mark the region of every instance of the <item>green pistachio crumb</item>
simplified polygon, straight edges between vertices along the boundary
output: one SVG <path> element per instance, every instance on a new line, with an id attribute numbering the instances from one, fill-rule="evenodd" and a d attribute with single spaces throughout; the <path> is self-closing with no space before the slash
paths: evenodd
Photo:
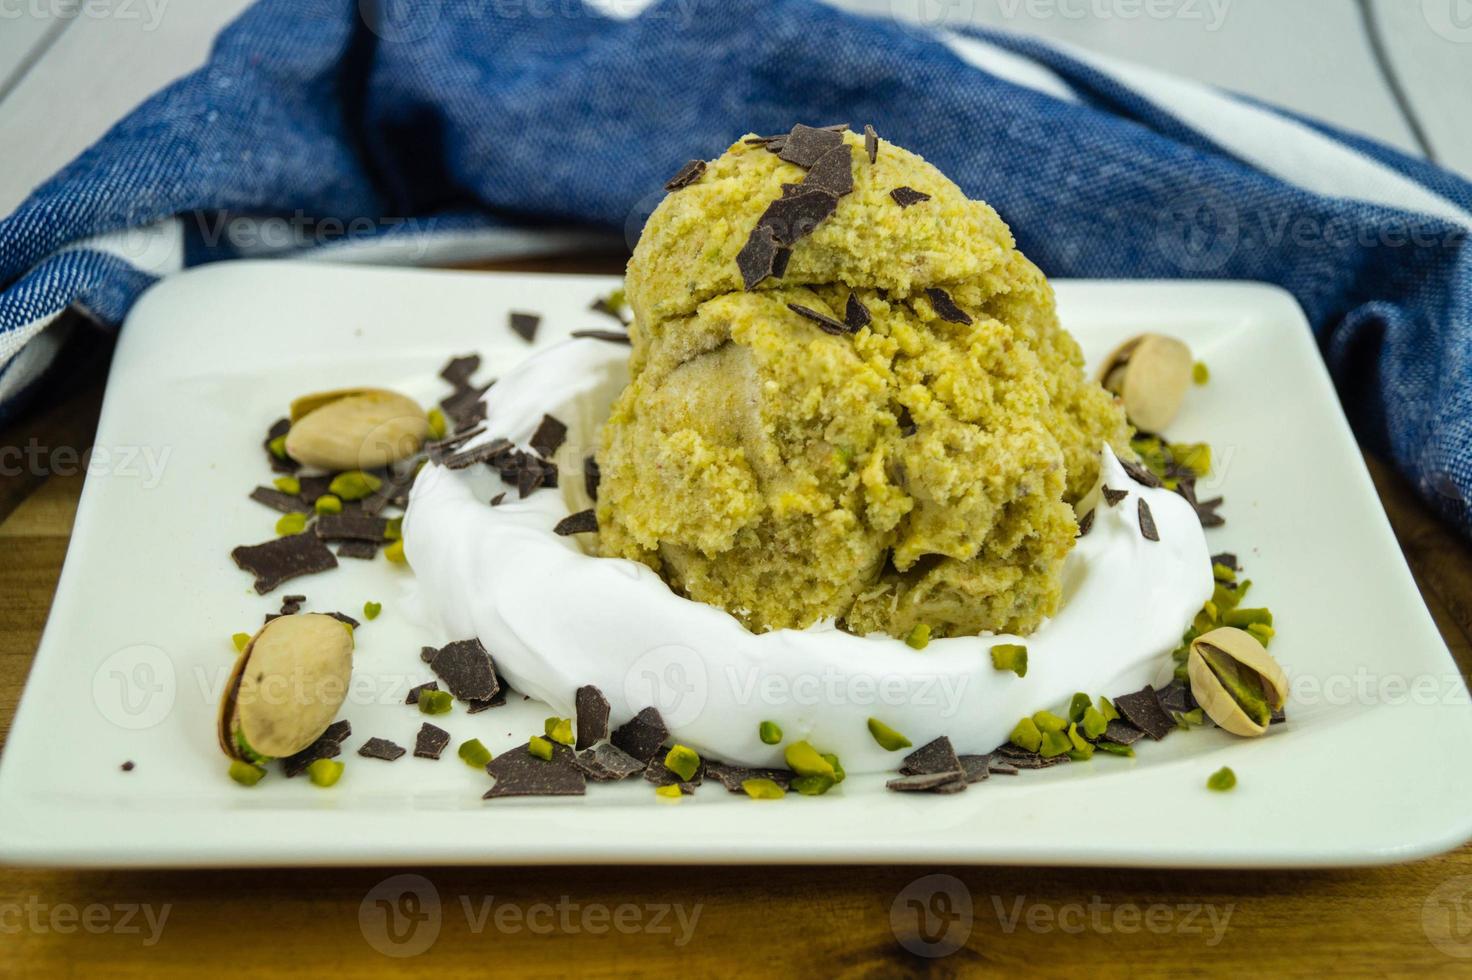
<path id="1" fill-rule="evenodd" d="M 271 761 L 271 758 L 255 751 L 248 742 L 242 729 L 237 729 L 234 734 L 234 742 L 238 753 L 248 762 L 262 766 Z"/>
<path id="2" fill-rule="evenodd" d="M 457 753 L 460 759 L 473 768 L 482 768 L 492 760 L 492 754 L 479 739 L 473 738 L 462 743 L 458 748 Z"/>
<path id="3" fill-rule="evenodd" d="M 669 785 L 661 786 L 656 787 L 655 792 L 658 797 L 666 799 L 676 800 L 681 799 L 684 794 L 679 785 L 673 784 Z"/>
<path id="4" fill-rule="evenodd" d="M 1086 693 L 1078 692 L 1072 697 L 1068 713 L 1068 719 L 1072 722 L 1078 722 L 1082 720 L 1084 712 L 1090 707 L 1092 700 Z"/>
<path id="5" fill-rule="evenodd" d="M 286 435 L 281 435 L 270 440 L 268 444 L 269 451 L 276 457 L 284 461 L 289 459 L 286 449 Z"/>
<path id="6" fill-rule="evenodd" d="M 1096 706 L 1107 722 L 1118 719 L 1120 716 L 1118 711 L 1110 698 L 1101 695 L 1097 699 Z"/>
<path id="7" fill-rule="evenodd" d="M 437 715 L 449 713 L 452 709 L 453 697 L 448 691 L 443 691 L 427 689 L 420 691 L 417 701 L 420 712 L 427 715 Z"/>
<path id="8" fill-rule="evenodd" d="M 1224 625 L 1241 628 L 1256 624 L 1265 625 L 1271 627 L 1273 623 L 1273 617 L 1271 611 L 1266 608 L 1234 608 L 1225 612 L 1223 616 Z"/>
<path id="9" fill-rule="evenodd" d="M 1184 731 L 1203 726 L 1205 719 L 1203 709 L 1199 707 L 1186 712 L 1172 712 L 1173 718 Z"/>
<path id="10" fill-rule="evenodd" d="M 997 644 L 990 649 L 991 657 L 995 670 L 1011 670 L 1020 678 L 1026 676 L 1027 668 L 1027 647 L 1022 644 Z"/>
<path id="11" fill-rule="evenodd" d="M 1091 704 L 1085 710 L 1080 721 L 1084 734 L 1091 739 L 1096 739 L 1102 735 L 1107 727 L 1108 721 L 1102 713 Z"/>
<path id="12" fill-rule="evenodd" d="M 1209 776 L 1206 784 L 1208 789 L 1219 792 L 1224 792 L 1233 789 L 1237 783 L 1237 779 L 1233 770 L 1229 767 L 1223 767 Z"/>
<path id="13" fill-rule="evenodd" d="M 1064 732 L 1068 724 L 1068 720 L 1045 710 L 1034 712 L 1031 718 L 1041 732 Z"/>
<path id="14" fill-rule="evenodd" d="M 1071 744 L 1071 754 L 1076 752 L 1075 761 L 1087 760 L 1093 756 L 1094 747 L 1079 730 L 1077 724 L 1070 724 L 1067 732 L 1067 736 Z"/>
<path id="15" fill-rule="evenodd" d="M 242 632 L 239 632 L 232 635 L 232 642 L 237 652 L 242 652 L 249 643 L 251 639 L 251 634 Z"/>
<path id="16" fill-rule="evenodd" d="M 1197 477 L 1205 477 L 1211 470 L 1211 447 L 1205 443 L 1171 443 L 1168 447 L 1172 457 L 1177 466 L 1188 470 Z"/>
<path id="17" fill-rule="evenodd" d="M 331 515 L 343 513 L 343 501 L 335 495 L 329 493 L 318 497 L 314 503 L 314 509 L 320 515 Z"/>
<path id="18" fill-rule="evenodd" d="M 383 550 L 384 557 L 389 561 L 398 564 L 403 564 L 407 562 L 402 539 L 389 543 Z"/>
<path id="19" fill-rule="evenodd" d="M 825 794 L 837 783 L 832 777 L 814 774 L 798 776 L 791 781 L 791 788 L 800 794 L 807 796 L 819 796 Z"/>
<path id="20" fill-rule="evenodd" d="M 385 539 L 391 541 L 402 540 L 402 528 L 403 518 L 400 516 L 387 519 L 385 527 Z"/>
<path id="21" fill-rule="evenodd" d="M 1213 577 L 1218 582 L 1229 584 L 1235 582 L 1236 576 L 1236 570 L 1223 564 L 1214 562 L 1212 566 Z"/>
<path id="22" fill-rule="evenodd" d="M 1030 751 L 1039 751 L 1042 743 L 1043 734 L 1031 717 L 1024 717 L 1016 725 L 1009 736 L 1010 742 Z"/>
<path id="23" fill-rule="evenodd" d="M 314 761 L 308 766 L 307 770 L 310 780 L 314 785 L 325 788 L 335 785 L 339 780 L 344 769 L 343 762 L 332 759 L 322 758 Z"/>
<path id="24" fill-rule="evenodd" d="M 1110 741 L 1101 741 L 1094 743 L 1096 749 L 1112 755 L 1127 757 L 1134 757 L 1135 753 L 1133 747 Z"/>
<path id="25" fill-rule="evenodd" d="M 553 754 L 553 744 L 545 738 L 540 736 L 532 736 L 528 743 L 528 751 L 535 757 L 544 761 L 551 761 Z"/>
<path id="26" fill-rule="evenodd" d="M 573 745 L 574 739 L 571 718 L 561 718 L 553 716 L 544 719 L 544 734 L 549 739 L 562 745 Z"/>
<path id="27" fill-rule="evenodd" d="M 767 800 L 781 799 L 786 795 L 784 789 L 771 779 L 761 778 L 743 780 L 741 785 L 744 792 L 752 799 Z"/>
<path id="28" fill-rule="evenodd" d="M 362 471 L 349 471 L 338 474 L 329 485 L 329 492 L 344 501 L 355 501 L 365 498 L 380 488 L 383 482 L 378 476 Z"/>
<path id="29" fill-rule="evenodd" d="M 887 751 L 893 752 L 903 748 L 910 747 L 913 743 L 905 736 L 876 718 L 870 717 L 867 722 L 868 729 L 875 742 Z"/>
<path id="30" fill-rule="evenodd" d="M 923 650 L 929 643 L 931 632 L 930 625 L 923 623 L 918 623 L 913 626 L 906 636 L 904 642 L 914 650 Z"/>
<path id="31" fill-rule="evenodd" d="M 366 619 L 370 621 L 374 620 L 378 617 L 382 610 L 382 604 L 374 601 L 366 601 L 363 607 L 363 613 Z"/>
<path id="32" fill-rule="evenodd" d="M 1275 629 L 1271 626 L 1259 623 L 1253 623 L 1246 626 L 1246 631 L 1251 635 L 1258 640 L 1261 645 L 1265 648 L 1269 645 L 1270 640 L 1275 636 Z"/>
<path id="33" fill-rule="evenodd" d="M 1210 377 L 1210 373 L 1207 365 L 1202 361 L 1197 360 L 1192 367 L 1192 379 L 1195 384 L 1199 386 L 1207 384 Z"/>
<path id="34" fill-rule="evenodd" d="M 1042 741 L 1038 751 L 1042 756 L 1050 758 L 1072 751 L 1073 747 L 1069 738 L 1064 731 L 1045 731 L 1042 735 Z"/>
<path id="35" fill-rule="evenodd" d="M 846 773 L 839 759 L 836 754 L 828 753 L 823 753 L 822 758 L 830 764 L 834 771 L 834 784 L 840 784 L 846 779 Z"/>
<path id="36" fill-rule="evenodd" d="M 784 758 L 790 769 L 802 776 L 821 776 L 831 780 L 837 779 L 833 766 L 805 740 L 792 743 L 784 750 Z"/>
<path id="37" fill-rule="evenodd" d="M 283 515 L 276 523 L 275 530 L 278 536 L 287 536 L 299 534 L 305 530 L 308 519 L 306 513 L 292 512 Z"/>
<path id="38" fill-rule="evenodd" d="M 445 413 L 437 407 L 429 410 L 427 414 L 429 437 L 434 440 L 439 440 L 444 438 L 448 431 L 448 425 Z"/>
<path id="39" fill-rule="evenodd" d="M 676 743 L 665 756 L 664 763 L 666 768 L 677 775 L 683 781 L 687 782 L 692 779 L 698 770 L 701 762 L 699 755 L 693 749 Z"/>
<path id="40" fill-rule="evenodd" d="M 273 482 L 274 486 L 280 491 L 287 494 L 298 494 L 302 491 L 300 481 L 297 477 L 291 476 L 279 476 Z"/>
<path id="41" fill-rule="evenodd" d="M 759 726 L 759 738 L 764 744 L 775 745 L 781 742 L 783 734 L 781 727 L 777 723 L 770 721 L 762 721 Z"/>
<path id="42" fill-rule="evenodd" d="M 266 774 L 266 770 L 262 767 L 240 760 L 232 760 L 229 769 L 229 774 L 231 779 L 244 786 L 253 786 L 261 780 Z"/>

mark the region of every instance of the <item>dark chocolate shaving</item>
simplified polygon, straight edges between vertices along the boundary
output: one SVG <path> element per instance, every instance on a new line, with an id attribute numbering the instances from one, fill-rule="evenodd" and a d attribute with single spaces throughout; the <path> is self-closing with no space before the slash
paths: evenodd
<path id="1" fill-rule="evenodd" d="M 837 205 L 837 198 L 824 190 L 799 187 L 796 192 L 773 201 L 762 214 L 753 233 L 753 240 L 758 229 L 769 228 L 776 246 L 790 246 L 812 233 L 820 223 L 833 213 Z M 774 267 L 777 259 L 774 251 L 772 274 L 780 276 L 781 272 Z"/>
<path id="2" fill-rule="evenodd" d="M 574 763 L 588 779 L 600 782 L 619 781 L 643 772 L 647 765 L 612 744 L 604 743 L 575 755 Z"/>
<path id="3" fill-rule="evenodd" d="M 510 329 L 529 343 L 533 342 L 541 321 L 540 315 L 522 312 L 510 312 L 508 321 Z"/>
<path id="4" fill-rule="evenodd" d="M 1156 692 L 1152 686 L 1146 685 L 1143 689 L 1137 692 L 1114 699 L 1115 706 L 1123 717 L 1154 740 L 1160 740 L 1177 726 L 1175 722 L 1162 707 Z"/>
<path id="5" fill-rule="evenodd" d="M 300 468 L 300 464 L 288 457 L 284 459 L 273 452 L 270 447 L 271 442 L 285 435 L 289 432 L 291 424 L 289 419 L 281 418 L 272 424 L 262 444 L 271 467 L 274 472 L 285 473 L 294 473 Z"/>
<path id="6" fill-rule="evenodd" d="M 430 663 L 431 670 L 445 683 L 446 688 L 456 699 L 464 701 L 488 701 L 498 693 L 500 684 L 492 659 L 478 638 L 452 642 L 437 651 Z"/>
<path id="7" fill-rule="evenodd" d="M 509 439 L 497 438 L 476 446 L 457 452 L 442 459 L 440 464 L 451 470 L 462 470 L 479 463 L 488 463 L 494 465 L 499 460 L 510 455 L 514 450 L 514 445 Z"/>
<path id="8" fill-rule="evenodd" d="M 749 291 L 770 276 L 780 277 L 785 268 L 786 256 L 781 259 L 781 269 L 777 268 L 779 254 L 787 251 L 778 244 L 773 228 L 757 225 L 737 256 L 737 264 L 742 276 L 744 288 Z"/>
<path id="9" fill-rule="evenodd" d="M 1214 565 L 1218 564 L 1235 571 L 1242 569 L 1238 562 L 1238 557 L 1235 553 L 1222 552 L 1211 556 L 1211 561 Z"/>
<path id="10" fill-rule="evenodd" d="M 872 317 L 869 311 L 859 299 L 856 294 L 851 292 L 848 297 L 845 309 L 844 323 L 850 332 L 856 332 L 871 322 Z"/>
<path id="11" fill-rule="evenodd" d="M 555 533 L 562 536 L 569 536 L 582 533 L 590 533 L 598 531 L 598 524 L 594 509 L 588 509 L 568 515 L 558 522 L 553 529 Z"/>
<path id="12" fill-rule="evenodd" d="M 429 681 L 412 687 L 408 692 L 405 701 L 405 705 L 418 705 L 420 694 L 425 691 L 439 691 L 439 684 L 435 681 Z"/>
<path id="13" fill-rule="evenodd" d="M 706 767 L 703 760 L 698 766 L 696 771 L 690 780 L 683 780 L 666 766 L 662 754 L 656 753 L 655 757 L 651 759 L 644 769 L 643 778 L 657 787 L 673 785 L 678 785 L 684 795 L 690 795 L 702 784 Z"/>
<path id="14" fill-rule="evenodd" d="M 1111 719 L 1108 723 L 1101 739 L 1123 745 L 1132 745 L 1146 735 L 1140 728 L 1123 719 Z"/>
<path id="15" fill-rule="evenodd" d="M 495 780 L 493 787 L 483 795 L 483 799 L 532 796 L 580 796 L 586 793 L 586 780 L 582 769 L 574 763 L 571 751 L 564 746 L 554 744 L 553 760 L 543 760 L 533 756 L 524 745 L 503 753 L 487 764 L 486 770 Z"/>
<path id="16" fill-rule="evenodd" d="M 1138 501 L 1138 520 L 1141 533 L 1146 540 L 1158 542 L 1160 538 L 1148 504 L 1142 496 Z"/>
<path id="17" fill-rule="evenodd" d="M 1121 466 L 1134 481 L 1149 487 L 1161 487 L 1162 483 L 1158 477 L 1146 467 L 1135 461 L 1120 460 Z"/>
<path id="18" fill-rule="evenodd" d="M 258 486 L 249 494 L 251 499 L 281 513 L 304 513 L 310 510 L 310 505 L 306 504 L 300 496 L 286 493 L 273 488 Z"/>
<path id="19" fill-rule="evenodd" d="M 592 329 L 571 331 L 570 337 L 581 339 L 592 339 L 609 342 L 629 345 L 633 344 L 629 333 L 619 331 Z"/>
<path id="20" fill-rule="evenodd" d="M 357 755 L 362 757 L 379 759 L 385 761 L 395 761 L 406 753 L 405 749 L 389 740 L 376 737 L 372 737 L 359 748 Z"/>
<path id="21" fill-rule="evenodd" d="M 924 290 L 937 315 L 943 320 L 950 322 L 969 325 L 973 322 L 972 317 L 956 305 L 948 292 L 939 288 L 932 287 Z"/>
<path id="22" fill-rule="evenodd" d="M 778 155 L 781 159 L 794 163 L 804 168 L 810 168 L 825 154 L 834 148 L 844 145 L 842 129 L 810 127 L 802 124 L 796 124 L 788 134 Z"/>
<path id="23" fill-rule="evenodd" d="M 1161 706 L 1168 713 L 1185 713 L 1193 710 L 1199 706 L 1191 690 L 1188 682 L 1179 678 L 1173 678 L 1171 682 L 1156 692 Z"/>
<path id="24" fill-rule="evenodd" d="M 415 747 L 413 753 L 415 757 L 438 760 L 450 740 L 450 734 L 446 731 L 425 721 L 417 734 Z"/>
<path id="25" fill-rule="evenodd" d="M 794 303 L 787 303 L 787 307 L 793 312 L 817 324 L 821 329 L 830 334 L 841 336 L 848 335 L 853 331 L 845 324 L 816 310 Z"/>
<path id="26" fill-rule="evenodd" d="M 286 581 L 304 575 L 317 573 L 337 567 L 337 559 L 312 531 L 307 531 L 299 534 L 282 537 L 256 545 L 236 547 L 230 554 L 237 566 L 255 576 L 254 587 L 258 594 L 267 594 Z"/>
<path id="27" fill-rule="evenodd" d="M 878 141 L 877 135 L 872 125 L 866 124 L 864 130 L 865 151 L 871 165 L 877 161 Z"/>
<path id="28" fill-rule="evenodd" d="M 335 552 L 338 557 L 362 560 L 371 560 L 376 557 L 379 546 L 378 542 L 354 540 L 345 540 L 338 544 Z"/>
<path id="29" fill-rule="evenodd" d="M 590 499 L 596 501 L 598 496 L 598 490 L 601 479 L 601 471 L 595 457 L 591 455 L 584 459 L 584 472 L 585 490 Z"/>
<path id="30" fill-rule="evenodd" d="M 479 387 L 469 387 L 459 390 L 442 400 L 439 404 L 444 413 L 455 423 L 454 428 L 457 433 L 464 431 L 483 421 L 485 417 L 484 393 L 491 385 Z"/>
<path id="31" fill-rule="evenodd" d="M 741 794 L 745 793 L 742 782 L 752 779 L 769 779 L 785 790 L 789 789 L 792 780 L 796 774 L 789 770 L 774 768 L 750 768 L 711 762 L 706 765 L 705 774 L 721 783 L 729 792 Z"/>
<path id="32" fill-rule="evenodd" d="M 294 777 L 306 771 L 312 762 L 322 758 L 334 758 L 340 754 L 342 742 L 351 735 L 351 725 L 345 718 L 334 722 L 310 745 L 301 751 L 282 760 L 283 770 L 288 778 Z"/>
<path id="33" fill-rule="evenodd" d="M 580 751 L 608 738 L 609 728 L 610 704 L 599 688 L 593 685 L 586 685 L 576 689 L 575 699 L 576 748 Z"/>
<path id="34" fill-rule="evenodd" d="M 318 538 L 325 540 L 353 540 L 379 542 L 386 540 L 388 524 L 388 519 L 368 516 L 359 513 L 346 512 L 338 514 L 324 514 L 319 517 L 315 525 L 315 533 Z"/>
<path id="35" fill-rule="evenodd" d="M 481 357 L 477 354 L 469 354 L 452 358 L 440 371 L 439 376 L 451 384 L 457 390 L 470 386 L 470 379 L 479 368 L 481 364 Z"/>
<path id="36" fill-rule="evenodd" d="M 966 773 L 959 768 L 948 772 L 918 773 L 889 780 L 885 784 L 887 789 L 902 792 L 930 792 L 948 794 L 964 790 L 967 786 Z"/>
<path id="37" fill-rule="evenodd" d="M 893 200 L 903 208 L 931 199 L 930 195 L 916 190 L 907 186 L 902 186 L 891 190 L 890 195 Z"/>
<path id="38" fill-rule="evenodd" d="M 602 313 L 616 320 L 622 325 L 627 325 L 620 308 L 613 305 L 608 296 L 600 296 L 588 307 L 592 311 Z"/>
<path id="39" fill-rule="evenodd" d="M 1101 492 L 1107 504 L 1112 507 L 1116 505 L 1128 496 L 1129 491 L 1125 490 L 1115 490 L 1106 485 L 1101 488 Z"/>
<path id="40" fill-rule="evenodd" d="M 665 191 L 673 192 L 683 188 L 699 180 L 708 167 L 704 160 L 691 160 L 680 169 L 664 186 Z"/>
<path id="41" fill-rule="evenodd" d="M 967 783 L 975 783 L 985 780 L 990 775 L 990 755 L 962 755 L 958 756 Z"/>
<path id="42" fill-rule="evenodd" d="M 529 441 L 532 448 L 545 458 L 551 458 L 564 442 L 568 431 L 566 425 L 550 414 L 544 414 L 541 422 Z"/>
<path id="43" fill-rule="evenodd" d="M 1095 509 L 1089 509 L 1078 522 L 1078 529 L 1076 537 L 1081 538 L 1087 535 L 1092 528 L 1095 518 Z"/>
<path id="44" fill-rule="evenodd" d="M 961 765 L 948 737 L 940 736 L 905 756 L 899 771 L 906 775 L 946 772 L 954 773 L 961 771 Z"/>
<path id="45" fill-rule="evenodd" d="M 613 732 L 610 741 L 633 757 L 647 763 L 659 751 L 670 734 L 658 709 L 651 706 L 640 711 L 636 716 Z"/>
<path id="46" fill-rule="evenodd" d="M 821 190 L 838 198 L 853 191 L 852 156 L 847 144 L 841 144 L 827 152 L 814 163 L 802 184 L 802 188 Z"/>

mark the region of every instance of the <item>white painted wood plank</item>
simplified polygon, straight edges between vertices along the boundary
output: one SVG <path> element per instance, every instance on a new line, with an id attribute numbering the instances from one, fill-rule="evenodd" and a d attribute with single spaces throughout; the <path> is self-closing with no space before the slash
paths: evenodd
<path id="1" fill-rule="evenodd" d="M 1375 15 L 1390 63 L 1439 163 L 1472 177 L 1472 3 L 1467 0 L 1372 0 Z"/>
<path id="2" fill-rule="evenodd" d="M 0 147 L 4 147 L 5 165 L 0 171 L 0 214 L 9 213 L 37 185 L 81 152 L 134 106 L 162 86 L 202 64 L 216 33 L 249 4 L 250 0 L 134 0 L 130 4 L 86 4 L 42 58 L 14 86 L 0 105 Z M 35 0 L 0 0 L 25 5 Z M 113 16 L 97 15 L 111 10 Z"/>

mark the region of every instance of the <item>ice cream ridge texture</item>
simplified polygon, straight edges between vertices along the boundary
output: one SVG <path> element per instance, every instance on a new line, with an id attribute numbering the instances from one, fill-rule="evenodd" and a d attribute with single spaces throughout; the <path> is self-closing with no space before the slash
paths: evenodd
<path id="1" fill-rule="evenodd" d="M 1051 287 L 992 208 L 972 199 L 922 157 L 868 134 L 800 126 L 779 137 L 745 137 L 703 168 L 687 167 L 649 219 L 627 269 L 626 294 L 633 313 L 630 382 L 613 406 L 598 447 L 600 554 L 644 561 L 680 595 L 724 609 L 755 633 L 831 621 L 856 635 L 879 631 L 904 638 L 922 623 L 934 637 L 1031 631 L 1058 609 L 1062 566 L 1079 530 L 1072 504 L 1092 488 L 1105 444 L 1127 453 L 1127 424 L 1111 395 L 1085 377 L 1079 346 L 1059 325 Z"/>

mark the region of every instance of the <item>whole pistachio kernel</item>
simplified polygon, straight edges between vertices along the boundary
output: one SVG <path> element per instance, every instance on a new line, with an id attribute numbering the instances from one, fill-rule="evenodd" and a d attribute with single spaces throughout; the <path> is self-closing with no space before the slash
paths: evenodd
<path id="1" fill-rule="evenodd" d="M 752 799 L 765 800 L 772 800 L 781 799 L 786 795 L 786 791 L 773 780 L 764 778 L 755 778 L 742 781 L 741 786 L 744 792 Z"/>
<path id="2" fill-rule="evenodd" d="M 1223 767 L 1209 776 L 1206 785 L 1209 790 L 1220 792 L 1225 792 L 1234 788 L 1238 782 L 1233 770 L 1229 767 Z"/>
<path id="3" fill-rule="evenodd" d="M 1220 727 L 1234 734 L 1251 737 L 1266 734 L 1274 710 L 1283 706 L 1289 690 L 1287 675 L 1251 632 L 1231 627 L 1221 627 L 1192 640 L 1187 667 L 1192 694 L 1205 713 Z"/>
<path id="4" fill-rule="evenodd" d="M 241 760 L 232 760 L 229 769 L 229 774 L 231 779 L 244 786 L 254 786 L 266 775 L 266 771 L 263 767 Z"/>
<path id="5" fill-rule="evenodd" d="M 448 425 L 445 413 L 437 407 L 429 410 L 427 414 L 429 437 L 434 440 L 444 439 L 448 431 Z"/>
<path id="6" fill-rule="evenodd" d="M 251 634 L 242 632 L 239 632 L 232 635 L 232 642 L 237 652 L 243 651 L 248 644 L 251 638 Z"/>
<path id="7" fill-rule="evenodd" d="M 837 779 L 833 766 L 805 740 L 792 743 L 784 750 L 784 757 L 788 767 L 801 776 L 821 776 L 831 781 Z"/>
<path id="8" fill-rule="evenodd" d="M 1064 754 L 1073 750 L 1073 745 L 1067 734 L 1062 731 L 1045 731 L 1042 735 L 1041 745 L 1038 751 L 1043 756 L 1049 758 Z"/>
<path id="9" fill-rule="evenodd" d="M 664 761 L 665 767 L 679 777 L 683 781 L 687 782 L 693 778 L 698 770 L 701 762 L 699 755 L 692 749 L 683 745 L 675 744 L 666 755 Z"/>
<path id="10" fill-rule="evenodd" d="M 918 623 L 913 626 L 904 639 L 905 644 L 915 650 L 922 650 L 928 645 L 931 633 L 930 625 L 923 623 Z"/>
<path id="11" fill-rule="evenodd" d="M 310 780 L 314 785 L 325 788 L 335 785 L 339 780 L 344 769 L 344 764 L 337 760 L 323 758 L 312 761 L 307 770 Z"/>
<path id="12" fill-rule="evenodd" d="M 903 748 L 910 747 L 913 743 L 906 737 L 876 718 L 870 717 L 867 721 L 867 727 L 875 742 L 887 751 L 893 752 Z"/>
<path id="13" fill-rule="evenodd" d="M 399 564 L 403 564 L 407 562 L 402 539 L 399 539 L 386 546 L 383 550 L 384 557 L 391 562 Z"/>
<path id="14" fill-rule="evenodd" d="M 299 534 L 305 530 L 308 519 L 306 513 L 292 512 L 283 515 L 276 523 L 275 530 L 278 536 L 289 536 Z"/>
<path id="15" fill-rule="evenodd" d="M 1020 678 L 1025 677 L 1027 672 L 1027 647 L 1022 644 L 998 644 L 991 648 L 991 657 L 995 670 L 1011 670 Z"/>
<path id="16" fill-rule="evenodd" d="M 343 501 L 335 495 L 329 493 L 318 497 L 314 503 L 314 510 L 320 515 L 333 515 L 343 513 Z"/>
<path id="17" fill-rule="evenodd" d="M 284 493 L 294 495 L 301 493 L 301 486 L 300 481 L 297 477 L 291 476 L 282 476 L 276 478 L 273 482 L 275 488 Z"/>
<path id="18" fill-rule="evenodd" d="M 790 785 L 792 789 L 805 796 L 818 796 L 826 794 L 837 782 L 831 777 L 816 774 L 798 776 L 791 781 Z"/>
<path id="19" fill-rule="evenodd" d="M 449 713 L 452 709 L 453 703 L 453 696 L 447 691 L 426 689 L 420 691 L 417 702 L 420 712 L 427 715 L 437 715 Z"/>
<path id="20" fill-rule="evenodd" d="M 1207 384 L 1210 378 L 1210 373 L 1208 367 L 1205 362 L 1198 360 L 1193 363 L 1192 370 L 1192 380 L 1195 385 L 1200 386 Z"/>
<path id="21" fill-rule="evenodd" d="M 374 601 L 366 601 L 363 607 L 363 613 L 366 619 L 370 621 L 375 620 L 380 614 L 382 610 L 382 604 Z"/>
<path id="22" fill-rule="evenodd" d="M 571 718 L 561 718 L 553 716 L 544 719 L 544 734 L 549 739 L 562 745 L 570 745 L 574 744 L 574 739 Z"/>
<path id="23" fill-rule="evenodd" d="M 1085 735 L 1091 739 L 1096 739 L 1102 735 L 1107 728 L 1108 722 L 1103 713 L 1091 704 L 1085 710 L 1079 723 Z"/>
<path id="24" fill-rule="evenodd" d="M 338 497 L 342 501 L 355 501 L 363 499 L 375 492 L 382 486 L 382 480 L 376 475 L 359 470 L 352 470 L 337 474 L 329 485 L 329 493 Z"/>
<path id="25" fill-rule="evenodd" d="M 461 744 L 457 751 L 459 758 L 468 765 L 479 770 L 492 760 L 492 754 L 479 739 L 472 738 Z"/>
<path id="26" fill-rule="evenodd" d="M 759 737 L 761 742 L 770 745 L 775 745 L 781 742 L 783 735 L 781 727 L 776 723 L 772 721 L 762 721 L 759 726 Z"/>
<path id="27" fill-rule="evenodd" d="M 528 742 L 528 750 L 531 755 L 544 761 L 551 761 L 553 754 L 553 744 L 545 738 L 540 736 L 532 736 Z"/>
<path id="28" fill-rule="evenodd" d="M 1090 707 L 1092 700 L 1086 693 L 1078 692 L 1072 697 L 1068 713 L 1068 717 L 1071 722 L 1081 722 L 1084 712 Z"/>
<path id="29" fill-rule="evenodd" d="M 679 785 L 671 784 L 672 785 L 659 786 L 655 788 L 656 795 L 661 798 L 675 800 L 681 799 L 684 794 Z"/>
<path id="30" fill-rule="evenodd" d="M 272 439 L 267 444 L 270 452 L 279 459 L 285 461 L 289 459 L 286 449 L 286 434 Z"/>
<path id="31" fill-rule="evenodd" d="M 1009 735 L 1009 741 L 1018 746 L 1033 752 L 1038 752 L 1042 744 L 1043 734 L 1031 717 L 1024 717 L 1017 724 Z"/>
<path id="32" fill-rule="evenodd" d="M 1032 714 L 1031 719 L 1042 732 L 1062 732 L 1066 730 L 1068 723 L 1066 719 L 1045 710 L 1041 710 Z"/>

